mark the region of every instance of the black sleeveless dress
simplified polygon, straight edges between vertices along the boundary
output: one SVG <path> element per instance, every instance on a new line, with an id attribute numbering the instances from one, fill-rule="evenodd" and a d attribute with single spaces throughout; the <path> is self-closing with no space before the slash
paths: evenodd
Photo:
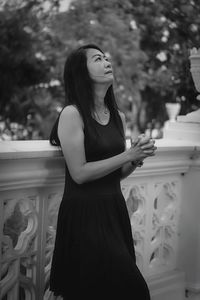
<path id="1" fill-rule="evenodd" d="M 149 300 L 150 298 L 148 287 L 142 275 L 136 265 L 134 248 L 130 222 L 126 205 L 125 200 L 121 192 L 120 183 L 121 170 L 119 169 L 100 179 L 95 180 L 82 184 L 78 184 L 72 180 L 66 165 L 66 179 L 64 192 L 59 211 L 57 225 L 57 231 L 52 263 L 50 278 L 50 290 L 54 292 L 54 295 L 62 295 L 64 299 L 74 300 L 78 299 L 97 300 L 127 299 L 138 300 Z M 120 133 L 114 121 L 114 117 L 111 113 L 108 125 L 101 125 L 95 119 L 93 122 L 98 134 L 98 141 L 94 141 L 86 131 L 85 133 L 85 150 L 87 162 L 102 160 L 118 154 L 124 151 L 124 139 Z"/>

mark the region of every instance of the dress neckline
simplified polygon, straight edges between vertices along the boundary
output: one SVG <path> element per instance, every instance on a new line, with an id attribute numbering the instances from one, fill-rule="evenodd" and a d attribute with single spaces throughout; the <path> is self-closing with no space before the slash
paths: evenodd
<path id="1" fill-rule="evenodd" d="M 111 120 L 111 113 L 109 110 L 109 118 L 107 123 L 105 124 L 103 124 L 99 122 L 94 118 L 93 119 L 97 124 L 104 127 L 108 126 Z"/>

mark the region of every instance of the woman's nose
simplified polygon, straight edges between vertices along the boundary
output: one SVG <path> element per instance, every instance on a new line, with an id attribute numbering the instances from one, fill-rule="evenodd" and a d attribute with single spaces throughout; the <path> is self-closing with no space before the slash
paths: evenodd
<path id="1" fill-rule="evenodd" d="M 111 63 L 109 61 L 105 60 L 105 67 L 108 68 L 108 67 L 111 68 Z"/>

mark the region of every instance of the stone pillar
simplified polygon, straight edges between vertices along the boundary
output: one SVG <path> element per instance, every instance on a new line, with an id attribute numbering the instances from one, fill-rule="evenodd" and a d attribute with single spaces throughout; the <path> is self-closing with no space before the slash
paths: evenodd
<path id="1" fill-rule="evenodd" d="M 168 125 L 165 129 L 163 134 L 164 139 L 178 141 L 187 141 L 193 145 L 195 150 L 191 158 L 192 162 L 189 172 L 183 174 L 182 199 L 182 206 L 181 210 L 182 212 L 180 228 L 180 234 L 179 265 L 180 269 L 184 271 L 186 276 L 186 281 L 187 299 L 194 300 L 200 300 L 200 110 L 190 113 L 185 116 L 178 116 L 176 122 L 168 122 Z"/>
<path id="2" fill-rule="evenodd" d="M 178 116 L 176 122 L 168 122 L 163 134 L 164 139 L 176 140 L 189 142 L 194 148 L 193 155 L 190 157 L 193 162 L 190 166 L 189 172 L 183 174 L 182 201 L 182 209 L 181 207 L 182 214 L 180 227 L 181 229 L 180 234 L 179 265 L 182 270 L 185 271 L 186 279 L 187 298 L 191 300 L 200 300 L 200 108 L 196 111 L 190 113 L 185 116 Z M 193 48 L 190 52 L 190 69 L 196 90 L 200 93 L 200 49 Z M 196 100 L 200 100 L 200 95 L 198 95 Z"/>

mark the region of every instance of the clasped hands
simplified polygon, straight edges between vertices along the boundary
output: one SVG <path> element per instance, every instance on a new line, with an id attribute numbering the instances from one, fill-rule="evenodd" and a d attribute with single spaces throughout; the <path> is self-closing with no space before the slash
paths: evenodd
<path id="1" fill-rule="evenodd" d="M 154 156 L 155 155 L 155 151 L 157 148 L 155 145 L 155 140 L 149 137 L 144 134 L 140 134 L 135 140 L 131 141 L 131 146 L 130 150 L 131 150 L 134 157 L 134 158 L 131 163 L 132 163 L 133 166 L 137 167 L 141 167 L 143 164 L 143 160 L 148 157 L 150 156 Z"/>

